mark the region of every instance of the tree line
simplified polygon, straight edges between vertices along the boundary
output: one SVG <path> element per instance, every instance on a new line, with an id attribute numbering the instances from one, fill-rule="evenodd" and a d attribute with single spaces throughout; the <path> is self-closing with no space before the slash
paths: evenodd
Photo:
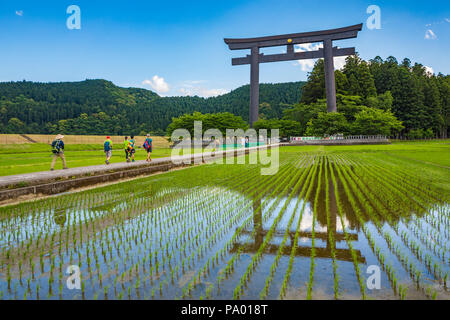
<path id="1" fill-rule="evenodd" d="M 372 132 L 389 133 L 398 137 L 419 138 L 432 137 L 447 138 L 450 124 L 450 77 L 440 73 L 436 75 L 428 73 L 423 64 L 413 63 L 406 57 L 400 64 L 392 55 L 385 60 L 378 56 L 368 61 L 364 61 L 358 55 L 347 57 L 345 67 L 341 70 L 335 70 L 336 90 L 338 95 L 337 108 L 340 115 L 319 115 L 323 110 L 325 91 L 323 60 L 318 60 L 308 78 L 308 82 L 303 88 L 303 93 L 300 103 L 294 105 L 292 109 L 285 111 L 285 118 L 301 121 L 301 132 L 310 134 L 323 132 L 320 128 L 324 122 L 329 121 L 334 124 L 341 125 L 339 129 L 346 133 L 361 134 L 358 132 Z M 391 130 L 387 130 L 389 125 L 384 126 L 380 123 L 391 124 Z M 394 122 L 393 115 L 401 124 Z"/>
<path id="2" fill-rule="evenodd" d="M 349 135 L 384 135 L 392 137 L 416 139 L 421 138 L 447 138 L 450 119 L 449 105 L 450 93 L 450 76 L 429 74 L 423 65 L 416 63 L 412 65 L 410 59 L 404 59 L 400 64 L 393 56 L 384 60 L 378 57 L 366 62 L 357 55 L 346 57 L 346 63 L 342 70 L 335 70 L 337 98 L 337 113 L 327 113 L 324 70 L 323 59 L 317 60 L 313 69 L 309 74 L 307 83 L 302 88 L 302 94 L 299 102 L 276 110 L 276 114 L 270 113 L 274 109 L 265 102 L 261 103 L 259 120 L 254 123 L 254 129 L 279 129 L 281 137 L 300 136 L 319 136 L 340 134 Z M 209 119 L 212 115 L 193 114 L 174 118 L 168 130 L 169 134 L 181 125 L 191 127 L 194 120 Z M 233 123 L 241 123 L 242 119 L 233 119 Z M 229 115 L 223 114 L 223 119 L 230 119 Z M 210 128 L 204 125 L 204 130 Z M 248 126 L 240 125 L 244 129 Z"/>
<path id="3" fill-rule="evenodd" d="M 393 56 L 384 60 L 378 56 L 366 62 L 356 55 L 347 57 L 343 70 L 335 70 L 337 98 L 337 113 L 327 113 L 323 61 L 319 59 L 308 76 L 308 81 L 260 85 L 260 102 L 259 119 L 255 124 L 255 128 L 278 128 L 283 136 L 350 134 L 378 134 L 406 138 L 448 138 L 450 118 L 450 75 L 428 73 L 425 67 L 406 58 L 400 64 Z M 198 118 L 205 113 L 215 125 L 221 119 L 227 123 L 231 120 L 239 124 L 248 123 L 249 103 L 249 86 L 245 85 L 221 96 L 206 98 L 196 96 L 162 97 L 149 90 L 137 88 L 121 88 L 106 80 L 87 80 L 82 82 L 38 83 L 24 81 L 0 83 L 0 133 L 39 133 L 137 135 L 149 132 L 156 135 L 163 135 L 171 132 L 178 124 Z M 233 120 L 229 114 L 239 117 Z"/>
<path id="4" fill-rule="evenodd" d="M 137 88 L 121 88 L 106 80 L 88 80 L 80 82 L 40 83 L 26 81 L 18 82 L 0 82 L 0 133 L 77 134 L 99 134 L 122 135 L 151 133 L 157 135 L 164 135 L 168 126 L 172 122 L 172 118 L 188 113 L 198 112 L 207 113 L 228 112 L 241 117 L 244 121 L 248 121 L 249 89 L 248 85 L 240 87 L 226 94 L 217 97 L 205 98 L 195 96 L 161 97 L 149 90 Z M 261 84 L 260 93 L 260 100 L 263 105 L 262 109 L 265 116 L 270 118 L 281 117 L 283 108 L 299 101 L 304 81 L 278 84 Z"/>

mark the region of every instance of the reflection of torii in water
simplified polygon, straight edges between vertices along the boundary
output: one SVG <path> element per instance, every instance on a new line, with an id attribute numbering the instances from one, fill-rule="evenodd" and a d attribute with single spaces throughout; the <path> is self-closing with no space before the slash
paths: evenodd
<path id="1" fill-rule="evenodd" d="M 345 235 L 337 230 L 336 220 L 337 214 L 337 204 L 334 192 L 330 192 L 330 224 L 327 223 L 327 232 L 319 232 L 315 231 L 315 237 L 326 241 L 326 248 L 315 247 L 315 257 L 332 259 L 331 248 L 335 248 L 335 255 L 337 260 L 353 262 L 352 255 L 350 249 L 337 249 L 336 242 L 345 241 Z M 254 242 L 243 245 L 236 242 L 230 251 L 234 252 L 241 248 L 242 252 L 252 253 L 256 253 L 263 242 L 268 231 L 262 229 L 262 219 L 261 198 L 256 198 L 252 200 L 253 202 L 253 224 L 255 233 L 254 236 Z M 295 231 L 289 231 L 290 245 L 284 245 L 281 254 L 290 256 L 295 236 Z M 310 257 L 312 248 L 310 247 L 298 246 L 295 252 L 296 256 Z M 265 251 L 271 254 L 277 254 L 280 245 L 268 243 L 266 247 Z M 356 254 L 358 262 L 365 263 L 365 259 L 359 250 L 354 250 Z M 311 238 L 313 233 L 309 232 L 301 231 L 298 237 L 307 238 Z M 354 234 L 348 233 L 349 241 L 358 241 L 358 235 Z M 274 233 L 273 237 L 283 237 L 285 233 L 285 229 Z M 333 233 L 334 245 L 329 242 L 329 233 Z M 253 231 L 243 230 L 243 234 L 251 234 Z"/>

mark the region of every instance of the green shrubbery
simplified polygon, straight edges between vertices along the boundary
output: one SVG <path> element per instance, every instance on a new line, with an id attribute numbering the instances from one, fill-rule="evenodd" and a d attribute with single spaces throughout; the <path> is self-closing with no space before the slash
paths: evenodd
<path id="1" fill-rule="evenodd" d="M 430 139 L 435 137 L 435 135 L 432 129 L 430 128 L 426 129 L 428 130 L 418 129 L 411 129 L 407 135 L 407 137 L 410 139 Z"/>
<path id="2" fill-rule="evenodd" d="M 210 113 L 203 114 L 199 112 L 195 112 L 192 114 L 185 114 L 181 116 L 176 118 L 172 118 L 172 123 L 168 126 L 167 131 L 167 135 L 171 136 L 173 132 L 177 129 L 184 129 L 188 130 L 192 138 L 194 135 L 194 121 L 202 121 L 202 134 L 209 129 L 219 129 L 224 136 L 226 133 L 226 129 L 237 129 L 241 128 L 245 130 L 248 128 L 248 124 L 239 116 L 235 116 L 234 114 L 227 112 L 210 114 Z"/>

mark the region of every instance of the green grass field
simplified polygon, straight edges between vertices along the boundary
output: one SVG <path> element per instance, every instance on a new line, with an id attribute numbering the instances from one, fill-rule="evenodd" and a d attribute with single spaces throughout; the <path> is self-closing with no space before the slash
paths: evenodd
<path id="1" fill-rule="evenodd" d="M 401 160 L 408 160 L 429 167 L 441 167 L 450 168 L 450 140 L 433 140 L 429 141 L 395 142 L 389 145 L 336 146 L 318 146 L 284 147 L 285 151 L 306 152 L 310 151 L 313 152 L 321 151 L 334 152 L 350 152 L 366 153 L 381 152 L 387 157 L 392 158 L 392 161 Z M 0 145 L 0 176 L 28 173 L 49 170 L 52 159 L 52 155 L 49 145 L 45 144 L 10 144 L 8 145 Z M 77 167 L 104 164 L 105 158 L 102 148 L 97 144 L 76 144 L 72 145 L 68 144 L 65 149 L 65 154 L 68 167 Z M 168 157 L 171 153 L 171 148 L 154 148 L 152 158 Z M 111 163 L 124 162 L 125 158 L 123 149 L 114 149 Z M 137 149 L 135 157 L 136 160 L 143 160 L 147 157 L 144 149 Z M 58 159 L 55 169 L 62 169 L 62 162 Z"/>
<path id="2" fill-rule="evenodd" d="M 371 145 L 349 146 L 304 146 L 302 151 L 319 151 L 321 150 L 329 152 L 353 152 L 362 153 L 381 152 L 389 156 L 401 158 L 405 160 L 409 160 L 428 165 L 437 165 L 450 168 L 450 140 L 407 141 L 396 141 L 388 145 Z M 295 151 L 297 147 L 286 147 Z"/>
<path id="3" fill-rule="evenodd" d="M 51 161 L 53 156 L 50 146 L 46 144 L 24 144 L 20 145 L 0 145 L 0 176 L 11 175 L 50 170 Z M 104 164 L 105 158 L 103 150 L 97 145 L 66 145 L 65 150 L 65 155 L 68 167 L 70 168 L 94 165 Z M 110 163 L 124 162 L 126 157 L 123 149 L 114 149 Z M 170 156 L 171 148 L 155 148 L 151 158 L 157 158 Z M 142 160 L 146 159 L 146 152 L 142 149 L 136 149 L 135 160 Z M 58 159 L 54 169 L 62 169 L 62 161 Z"/>

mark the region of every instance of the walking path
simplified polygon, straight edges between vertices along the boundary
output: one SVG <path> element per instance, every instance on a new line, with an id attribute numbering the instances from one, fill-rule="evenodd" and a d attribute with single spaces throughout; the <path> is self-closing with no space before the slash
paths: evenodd
<path id="1" fill-rule="evenodd" d="M 164 158 L 156 158 L 149 163 L 143 160 L 127 163 L 115 163 L 108 165 L 105 164 L 82 167 L 71 168 L 63 170 L 45 171 L 0 177 L 0 189 L 9 185 L 23 184 L 28 185 L 30 184 L 67 178 L 89 175 L 94 175 L 106 173 L 110 171 L 126 170 L 128 169 L 137 168 L 146 165 L 152 166 L 158 164 L 167 163 L 170 157 Z"/>
<path id="2" fill-rule="evenodd" d="M 143 160 L 127 163 L 115 163 L 107 165 L 106 164 L 72 168 L 62 170 L 48 171 L 6 176 L 0 177 L 0 189 L 27 187 L 35 185 L 57 181 L 89 176 L 95 176 L 122 171 L 137 169 L 145 167 L 157 167 L 162 165 L 179 166 L 190 161 L 197 163 L 201 163 L 204 158 L 211 157 L 212 152 L 206 152 L 182 156 L 158 158 L 154 159 L 150 162 Z M 259 149 L 266 148 L 269 146 L 259 146 L 242 149 L 236 149 L 221 151 L 217 151 L 214 155 L 232 156 L 237 151 L 243 152 L 245 150 L 249 152 Z M 276 146 L 279 144 L 272 144 L 271 146 Z"/>

